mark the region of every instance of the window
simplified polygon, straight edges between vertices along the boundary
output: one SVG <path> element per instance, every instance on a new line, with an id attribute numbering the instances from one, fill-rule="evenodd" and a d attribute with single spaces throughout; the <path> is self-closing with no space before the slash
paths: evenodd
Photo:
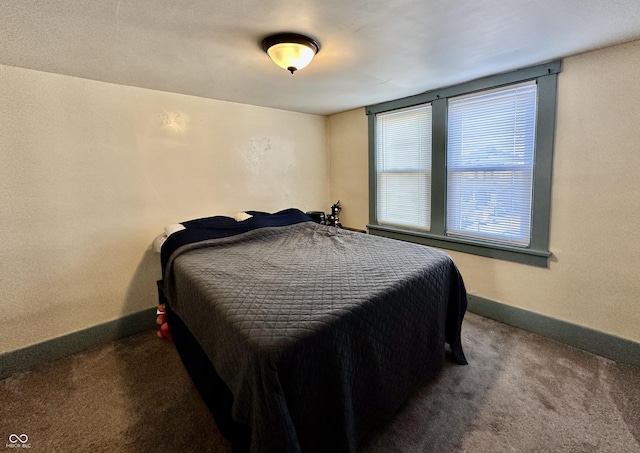
<path id="1" fill-rule="evenodd" d="M 546 267 L 548 258 L 551 176 L 555 119 L 556 79 L 560 69 L 560 61 L 538 66 L 408 98 L 368 107 L 370 134 L 370 233 L 471 253 Z"/>
<path id="2" fill-rule="evenodd" d="M 446 234 L 450 236 L 464 237 L 520 246 L 528 246 L 530 237 L 536 102 L 536 84 L 532 82 L 515 85 L 449 99 L 448 107 L 447 160 L 447 211 Z"/>
<path id="3" fill-rule="evenodd" d="M 431 170 L 431 105 L 426 105 L 377 115 L 377 129 L 378 133 L 376 157 L 377 180 L 377 217 L 380 224 L 403 226 L 429 231 L 430 226 Z"/>

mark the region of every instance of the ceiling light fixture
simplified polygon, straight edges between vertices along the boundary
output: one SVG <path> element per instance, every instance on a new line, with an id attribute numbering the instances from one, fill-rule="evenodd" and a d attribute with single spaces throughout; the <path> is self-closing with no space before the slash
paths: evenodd
<path id="1" fill-rule="evenodd" d="M 293 74 L 297 70 L 304 68 L 308 65 L 320 49 L 320 46 L 318 42 L 304 35 L 293 33 L 281 33 L 269 36 L 263 39 L 262 44 L 263 49 L 278 66 L 289 71 Z"/>

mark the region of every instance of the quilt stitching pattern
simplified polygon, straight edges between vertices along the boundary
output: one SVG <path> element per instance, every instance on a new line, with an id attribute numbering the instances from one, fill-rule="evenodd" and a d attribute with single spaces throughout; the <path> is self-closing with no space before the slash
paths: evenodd
<path id="1" fill-rule="evenodd" d="M 310 432 L 309 424 L 318 424 L 310 415 L 335 406 L 338 414 L 335 425 L 344 425 L 346 450 L 355 448 L 359 431 L 379 421 L 377 414 L 391 414 L 417 384 L 441 365 L 444 355 L 445 322 L 449 300 L 449 284 L 455 267 L 447 254 L 431 248 L 305 222 L 285 227 L 266 228 L 231 237 L 195 244 L 174 258 L 168 269 L 170 304 L 189 326 L 236 398 L 234 418 L 251 426 L 255 445 L 283 446 L 308 449 L 319 442 L 318 434 Z M 261 388 L 266 380 L 284 398 L 266 401 Z M 267 430 L 261 428 L 261 421 L 268 416 L 272 426 Z M 325 402 L 329 395 L 342 402 Z M 274 439 L 273 431 L 280 433 L 281 439 Z"/>

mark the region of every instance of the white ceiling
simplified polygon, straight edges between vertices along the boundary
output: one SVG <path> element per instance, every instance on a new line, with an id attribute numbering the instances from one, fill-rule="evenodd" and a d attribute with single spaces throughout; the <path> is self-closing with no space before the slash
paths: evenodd
<path id="1" fill-rule="evenodd" d="M 402 97 L 626 41 L 640 39 L 640 0 L 185 0 L 0 0 L 0 64 L 8 65 L 121 84 L 308 113 L 329 114 Z M 292 75 L 273 64 L 259 45 L 265 35 L 286 31 L 305 33 L 319 40 L 322 48 L 310 66 Z"/>

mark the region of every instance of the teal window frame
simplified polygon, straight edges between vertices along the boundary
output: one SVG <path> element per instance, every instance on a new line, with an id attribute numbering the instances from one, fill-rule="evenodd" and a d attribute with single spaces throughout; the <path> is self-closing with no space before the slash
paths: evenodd
<path id="1" fill-rule="evenodd" d="M 477 255 L 541 267 L 548 267 L 548 262 L 552 254 L 549 249 L 551 206 L 551 196 L 557 96 L 557 76 L 562 70 L 562 61 L 553 61 L 544 64 L 479 79 L 451 87 L 426 92 L 418 95 L 373 105 L 367 107 L 369 138 L 369 218 L 368 230 L 372 234 Z M 535 146 L 532 214 L 530 243 L 525 247 L 503 245 L 471 239 L 450 237 L 445 234 L 446 224 L 446 190 L 447 102 L 449 98 L 524 82 L 535 79 L 538 89 Z M 429 232 L 377 224 L 376 131 L 376 114 L 427 103 L 432 103 L 432 153 L 431 228 Z"/>

